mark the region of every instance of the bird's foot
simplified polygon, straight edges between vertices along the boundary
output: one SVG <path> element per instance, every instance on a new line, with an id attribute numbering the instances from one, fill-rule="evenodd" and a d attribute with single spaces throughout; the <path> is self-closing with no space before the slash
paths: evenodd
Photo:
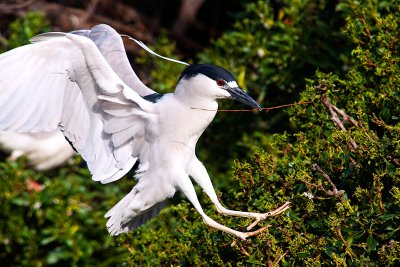
<path id="1" fill-rule="evenodd" d="M 259 214 L 259 216 L 257 216 L 255 221 L 247 227 L 247 230 L 250 230 L 260 222 L 268 218 L 269 217 L 275 216 L 285 211 L 290 208 L 290 202 L 288 201 L 278 208 L 270 212 Z M 264 229 L 266 227 L 264 227 L 260 229 Z M 259 230 L 255 231 L 256 232 Z M 253 233 L 252 231 L 251 233 Z"/>
<path id="2" fill-rule="evenodd" d="M 260 234 L 262 232 L 263 232 L 268 229 L 271 225 L 267 225 L 255 231 L 249 232 L 239 232 L 241 233 L 239 237 L 243 240 L 245 240 L 249 237 L 250 237 Z"/>

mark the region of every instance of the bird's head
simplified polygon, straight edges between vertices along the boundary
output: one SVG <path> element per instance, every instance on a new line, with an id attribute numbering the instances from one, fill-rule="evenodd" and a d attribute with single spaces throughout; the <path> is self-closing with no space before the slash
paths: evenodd
<path id="1" fill-rule="evenodd" d="M 237 100 L 253 108 L 261 109 L 258 103 L 241 89 L 239 87 L 234 76 L 228 71 L 218 66 L 207 64 L 194 64 L 188 66 L 182 73 L 177 84 L 184 87 L 187 94 L 187 90 L 189 90 L 191 95 L 194 95 L 216 99 L 229 98 Z"/>

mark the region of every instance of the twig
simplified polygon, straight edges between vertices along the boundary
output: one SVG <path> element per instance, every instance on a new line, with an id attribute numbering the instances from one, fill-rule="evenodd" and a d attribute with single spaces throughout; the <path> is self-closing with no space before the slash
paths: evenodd
<path id="1" fill-rule="evenodd" d="M 394 156 L 388 155 L 386 158 L 391 162 L 398 166 L 400 166 L 400 160 L 393 157 Z"/>
<path id="2" fill-rule="evenodd" d="M 349 116 L 342 110 L 338 108 L 331 103 L 326 95 L 327 94 L 325 94 L 321 96 L 321 101 L 325 107 L 326 107 L 329 112 L 331 116 L 331 120 L 337 125 L 337 127 L 341 129 L 342 131 L 347 132 L 347 131 L 343 123 L 347 123 L 345 122 L 350 121 L 354 126 L 358 126 L 358 124 L 354 119 Z M 350 137 L 350 143 L 348 144 L 351 150 L 355 150 L 359 147 L 358 146 L 354 140 Z M 343 121 L 341 120 L 337 114 L 338 112 L 342 117 Z"/>
<path id="3" fill-rule="evenodd" d="M 336 196 L 340 198 L 341 202 L 345 201 L 344 200 L 343 197 L 344 191 L 342 190 L 339 191 L 328 175 L 320 168 L 318 164 L 314 163 L 312 166 L 312 170 L 317 172 L 321 174 L 326 181 L 331 185 L 332 189 L 333 190 L 327 190 L 323 189 L 323 190 L 327 195 L 332 196 Z"/>
<path id="4" fill-rule="evenodd" d="M 239 246 L 240 251 L 248 257 L 250 257 L 250 255 L 243 247 L 239 245 L 238 248 Z"/>
<path id="5" fill-rule="evenodd" d="M 373 181 L 375 189 L 379 202 L 379 206 L 381 214 L 383 214 L 385 211 L 382 199 L 382 193 L 381 188 L 382 184 L 380 180 L 378 175 L 373 175 Z"/>
<path id="6" fill-rule="evenodd" d="M 328 193 L 325 189 L 321 184 L 314 184 L 309 182 L 305 180 L 302 180 L 303 183 L 304 181 L 304 183 L 313 187 L 321 189 L 323 191 L 328 194 Z"/>
<path id="7" fill-rule="evenodd" d="M 368 26 L 364 17 L 364 16 L 361 15 L 360 18 L 361 21 L 364 27 L 365 27 L 366 33 L 369 39 L 373 38 L 372 37 L 370 32 L 368 28 Z"/>
<path id="8" fill-rule="evenodd" d="M 352 250 L 350 245 L 349 244 L 344 238 L 341 232 L 341 231 L 340 227 L 336 227 L 336 231 L 339 237 L 345 246 L 346 247 L 346 251 L 347 251 L 351 258 L 352 259 L 356 256 Z"/>
<path id="9" fill-rule="evenodd" d="M 312 187 L 314 187 L 323 191 L 324 192 L 327 197 L 324 197 L 317 196 L 310 193 L 309 193 L 311 196 L 311 198 L 321 200 L 327 199 L 328 196 L 329 197 L 335 196 L 331 190 L 327 190 L 321 185 L 323 184 L 317 183 L 319 184 L 314 184 L 304 180 L 300 180 L 303 182 L 308 185 Z M 306 193 L 305 191 L 303 194 Z M 307 196 L 306 196 L 306 197 L 310 198 Z"/>
<path id="10" fill-rule="evenodd" d="M 315 171 L 321 174 L 322 174 L 322 175 L 325 179 L 332 187 L 334 190 L 334 192 L 336 195 L 338 191 L 336 187 L 333 183 L 328 175 L 320 168 L 318 164 L 314 163 L 312 166 L 313 171 Z"/>
<path id="11" fill-rule="evenodd" d="M 278 258 L 274 261 L 273 266 L 280 266 L 278 265 L 280 261 L 284 258 L 287 253 L 288 252 L 284 252 L 283 254 L 278 257 L 280 258 Z"/>
<path id="12" fill-rule="evenodd" d="M 299 105 L 303 105 L 311 103 L 313 101 L 304 101 L 306 102 L 301 102 L 289 104 L 286 104 L 278 106 L 270 107 L 255 109 L 221 109 L 215 110 L 211 109 L 197 108 L 193 107 L 190 109 L 202 110 L 207 111 L 230 112 L 245 112 L 262 111 L 266 111 L 292 106 Z"/>
<path id="13" fill-rule="evenodd" d="M 336 124 L 339 128 L 345 132 L 347 131 L 342 122 L 335 111 L 333 109 L 333 105 L 329 100 L 325 94 L 321 96 L 321 101 L 328 110 L 331 116 L 331 120 L 336 123 Z"/>
<path id="14" fill-rule="evenodd" d="M 333 105 L 334 106 L 332 106 L 334 110 L 342 116 L 343 123 L 345 123 L 349 122 L 354 126 L 359 127 L 359 126 L 358 122 L 348 115 L 342 110 Z"/>

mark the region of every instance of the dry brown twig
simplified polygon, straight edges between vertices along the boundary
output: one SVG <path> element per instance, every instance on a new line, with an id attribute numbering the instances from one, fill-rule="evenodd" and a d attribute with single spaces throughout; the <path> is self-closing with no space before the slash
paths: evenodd
<path id="1" fill-rule="evenodd" d="M 208 111 L 228 112 L 247 112 L 262 111 L 266 111 L 268 112 L 270 110 L 276 109 L 293 106 L 298 105 L 305 105 L 310 103 L 313 101 L 306 101 L 302 102 L 299 102 L 295 103 L 287 104 L 271 107 L 262 108 L 258 109 L 217 109 L 219 110 L 212 109 L 208 109 L 198 108 L 192 107 L 191 109 L 201 110 Z"/>
<path id="2" fill-rule="evenodd" d="M 345 123 L 349 122 L 355 126 L 359 127 L 359 124 L 353 118 L 348 115 L 342 110 L 333 105 L 325 94 L 321 96 L 321 100 L 322 104 L 326 107 L 331 116 L 331 120 L 335 123 L 338 128 L 345 132 L 347 132 L 347 130 L 344 125 Z M 350 149 L 354 151 L 358 148 L 358 146 L 354 140 L 350 136 L 349 147 Z M 339 118 L 338 113 L 342 118 L 342 120 Z"/>
<path id="3" fill-rule="evenodd" d="M 351 117 L 348 115 L 342 110 L 333 105 L 332 104 L 332 108 L 343 117 L 342 118 L 343 123 L 347 123 L 349 122 L 354 126 L 359 127 L 359 123 Z"/>
<path id="4" fill-rule="evenodd" d="M 336 186 L 332 181 L 329 176 L 318 164 L 314 163 L 312 166 L 312 170 L 321 174 L 326 181 L 331 185 L 332 189 L 333 190 L 328 190 L 324 189 L 321 185 L 322 190 L 329 196 L 338 196 L 342 203 L 344 201 L 343 197 L 344 191 L 342 190 L 338 190 Z"/>
<path id="5" fill-rule="evenodd" d="M 365 29 L 366 37 L 367 35 L 369 39 L 372 39 L 372 36 L 368 28 L 368 26 L 364 16 L 363 17 L 361 14 L 360 19 Z"/>
<path id="6" fill-rule="evenodd" d="M 281 255 L 274 261 L 272 266 L 279 266 L 279 262 L 286 256 L 287 252 L 287 251 L 285 252 Z"/>

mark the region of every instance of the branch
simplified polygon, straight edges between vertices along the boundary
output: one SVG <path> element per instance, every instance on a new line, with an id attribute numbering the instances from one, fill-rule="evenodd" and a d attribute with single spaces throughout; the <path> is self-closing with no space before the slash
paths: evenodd
<path id="1" fill-rule="evenodd" d="M 342 110 L 338 108 L 331 103 L 326 95 L 327 94 L 325 94 L 321 96 L 321 100 L 322 104 L 326 107 L 331 116 L 331 120 L 335 123 L 337 127 L 341 129 L 342 131 L 347 132 L 346 127 L 345 129 L 344 123 L 349 122 L 353 124 L 354 126 L 358 126 L 358 123 L 353 118 L 348 115 Z M 348 144 L 351 150 L 355 150 L 359 147 L 358 146 L 354 140 L 350 137 L 350 144 Z M 339 118 L 338 113 L 342 116 L 342 120 Z"/>
<path id="2" fill-rule="evenodd" d="M 350 256 L 353 261 L 353 257 L 357 257 L 356 256 L 353 251 L 352 252 L 351 246 L 344 238 L 341 232 L 341 231 L 340 227 L 335 227 L 336 231 L 336 232 L 341 240 L 345 246 L 346 247 L 346 251 Z"/>
<path id="3" fill-rule="evenodd" d="M 176 35 L 183 36 L 184 33 L 188 28 L 195 20 L 198 12 L 202 5 L 204 4 L 205 0 L 183 0 L 180 8 L 179 15 L 178 19 L 175 22 L 173 26 L 172 30 Z"/>
<path id="4" fill-rule="evenodd" d="M 361 14 L 360 19 L 362 23 L 365 28 L 366 34 L 367 35 L 369 39 L 373 39 L 372 38 L 370 31 L 369 31 L 367 23 L 363 15 L 362 16 Z"/>
<path id="5" fill-rule="evenodd" d="M 329 196 L 336 196 L 340 198 L 341 202 L 345 201 L 344 200 L 343 197 L 344 191 L 342 190 L 339 191 L 335 185 L 330 178 L 328 174 L 321 169 L 318 164 L 316 164 L 316 163 L 312 165 L 312 170 L 321 174 L 326 181 L 331 185 L 332 189 L 333 190 L 326 190 L 321 186 L 324 192 Z"/>
<path id="6" fill-rule="evenodd" d="M 333 105 L 334 106 L 332 106 L 334 110 L 342 116 L 343 123 L 345 123 L 349 122 L 354 126 L 359 127 L 359 126 L 358 122 L 348 115 L 342 110 Z"/>
<path id="7" fill-rule="evenodd" d="M 0 4 L 0 9 L 10 11 L 15 9 L 19 9 L 27 7 L 37 1 L 39 0 L 26 0 L 24 1 L 17 1 L 14 3 Z"/>

